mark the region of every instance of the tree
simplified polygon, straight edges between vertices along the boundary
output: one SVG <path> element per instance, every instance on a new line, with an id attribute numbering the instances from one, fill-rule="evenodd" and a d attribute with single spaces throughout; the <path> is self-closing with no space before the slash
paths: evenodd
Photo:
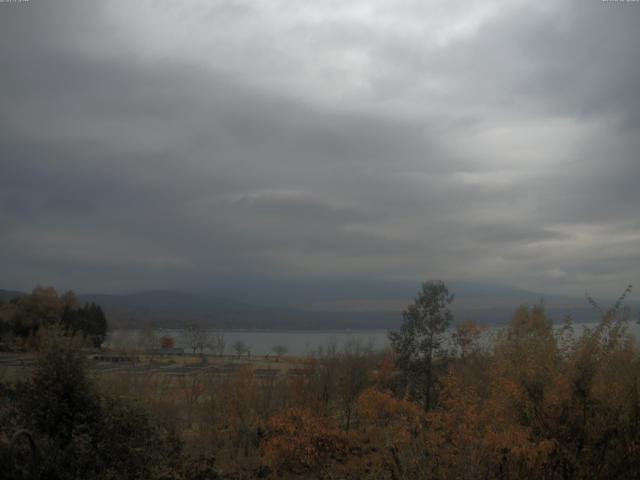
<path id="1" fill-rule="evenodd" d="M 26 338 L 35 336 L 40 326 L 56 324 L 60 319 L 63 307 L 59 299 L 55 290 L 51 287 L 46 287 L 38 286 L 33 289 L 32 294 L 17 298 L 12 301 L 15 306 L 11 319 L 12 333 L 18 337 Z"/>
<path id="2" fill-rule="evenodd" d="M 353 412 L 358 397 L 368 384 L 368 378 L 369 364 L 368 360 L 371 354 L 371 346 L 362 346 L 358 340 L 351 339 L 345 346 L 341 355 L 337 381 L 338 391 L 342 406 L 344 420 L 345 432 L 350 430 Z"/>
<path id="3" fill-rule="evenodd" d="M 65 299 L 65 304 L 60 318 L 62 325 L 72 333 L 80 333 L 89 339 L 94 347 L 99 348 L 105 339 L 107 332 L 107 322 L 105 314 L 101 307 L 93 303 L 87 304 L 79 308 Z"/>
<path id="4" fill-rule="evenodd" d="M 236 353 L 236 354 L 239 359 L 242 355 L 242 354 L 248 351 L 248 347 L 247 346 L 243 340 L 236 340 L 238 341 L 234 342 L 233 348 Z"/>
<path id="5" fill-rule="evenodd" d="M 174 348 L 175 342 L 175 341 L 174 337 L 166 335 L 165 335 L 160 338 L 160 345 L 162 349 L 170 349 Z"/>
<path id="6" fill-rule="evenodd" d="M 10 328 L 14 336 L 26 339 L 33 339 L 41 327 L 53 325 L 59 323 L 71 333 L 79 333 L 90 339 L 94 347 L 99 347 L 106 338 L 107 330 L 107 320 L 104 312 L 100 306 L 92 303 L 80 307 L 74 291 L 69 291 L 59 297 L 56 291 L 51 287 L 38 286 L 33 290 L 32 294 L 19 297 L 12 300 L 9 305 L 0 312 L 0 319 L 3 326 L 0 330 L 6 330 Z"/>
<path id="7" fill-rule="evenodd" d="M 387 479 L 445 478 L 443 477 L 426 477 L 421 467 L 432 455 L 425 455 L 423 430 L 425 425 L 425 415 L 420 406 L 412 402 L 394 397 L 390 392 L 382 392 L 374 388 L 368 388 L 359 395 L 357 402 L 358 416 L 361 422 L 361 437 L 365 442 L 366 447 L 361 450 L 364 455 L 361 463 L 356 465 L 358 470 L 368 470 L 368 475 L 357 474 L 354 478 Z"/>
<path id="8" fill-rule="evenodd" d="M 205 348 L 208 343 L 207 333 L 200 327 L 196 325 L 189 325 L 184 333 L 186 345 L 192 350 L 192 354 L 194 355 L 198 352 L 203 353 Z"/>
<path id="9" fill-rule="evenodd" d="M 221 357 L 223 356 L 226 344 L 224 334 L 221 330 L 216 330 L 211 334 L 210 341 L 210 347 L 216 355 Z"/>
<path id="10" fill-rule="evenodd" d="M 282 345 L 275 345 L 272 349 L 276 356 L 276 361 L 279 361 L 281 356 L 285 355 L 286 354 L 288 350 L 286 346 Z"/>
<path id="11" fill-rule="evenodd" d="M 479 350 L 479 342 L 483 332 L 483 328 L 478 326 L 475 322 L 469 320 L 456 325 L 452 338 L 453 342 L 457 349 L 461 359 L 463 360 L 471 354 Z"/>
<path id="12" fill-rule="evenodd" d="M 86 364 L 86 355 L 83 351 L 84 339 L 59 325 L 40 327 L 37 339 L 38 355 L 33 375 L 15 388 L 12 398 L 15 403 L 15 411 L 20 423 L 34 433 L 38 445 L 41 473 L 37 478 L 62 479 L 90 478 L 100 480 L 143 478 L 157 480 L 177 477 L 177 468 L 181 459 L 181 442 L 171 427 L 146 412 L 140 404 L 121 397 L 111 397 L 101 392 L 92 379 Z M 4 478 L 4 469 L 0 466 Z"/>
<path id="13" fill-rule="evenodd" d="M 409 305 L 403 313 L 403 322 L 399 332 L 389 332 L 389 339 L 396 357 L 397 365 L 404 372 L 406 384 L 414 394 L 418 396 L 426 412 L 431 408 L 433 400 L 434 378 L 434 358 L 440 352 L 445 332 L 453 317 L 449 307 L 453 300 L 446 285 L 441 281 L 430 281 L 422 284 L 422 287 L 413 303 Z"/>
<path id="14" fill-rule="evenodd" d="M 83 323 L 81 329 L 86 336 L 90 339 L 94 347 L 99 348 L 105 340 L 107 332 L 107 321 L 105 313 L 100 306 L 93 303 L 91 303 L 78 310 Z"/>
<path id="15" fill-rule="evenodd" d="M 160 340 L 154 328 L 149 324 L 143 326 L 138 335 L 138 342 L 142 345 L 144 349 L 147 353 L 151 354 L 159 348 L 160 344 Z"/>
<path id="16" fill-rule="evenodd" d="M 76 295 L 73 290 L 69 290 L 60 297 L 60 301 L 62 302 L 63 307 L 67 307 L 72 309 L 76 309 L 80 306 Z"/>
<path id="17" fill-rule="evenodd" d="M 19 406 L 24 409 L 24 416 L 30 419 L 35 430 L 57 437 L 64 443 L 70 442 L 77 425 L 88 421 L 89 416 L 94 415 L 97 407 L 92 384 L 87 374 L 86 357 L 82 350 L 84 341 L 77 335 L 71 334 L 66 329 L 54 325 L 40 328 L 38 332 L 38 358 L 32 378 L 21 386 L 22 402 Z"/>
<path id="18" fill-rule="evenodd" d="M 339 364 L 339 359 L 337 342 L 334 338 L 325 347 L 319 346 L 314 354 L 315 364 L 313 379 L 315 388 L 317 392 L 324 416 L 328 416 L 331 405 L 336 393 Z"/>
<path id="19" fill-rule="evenodd" d="M 267 439 L 262 447 L 262 463 L 278 478 L 288 474 L 299 475 L 309 478 L 312 473 L 331 468 L 332 463 L 344 463 L 348 453 L 348 438 L 346 434 L 340 431 L 335 423 L 330 419 L 321 416 L 313 410 L 308 408 L 289 408 L 273 416 L 268 420 L 267 427 L 269 433 Z"/>

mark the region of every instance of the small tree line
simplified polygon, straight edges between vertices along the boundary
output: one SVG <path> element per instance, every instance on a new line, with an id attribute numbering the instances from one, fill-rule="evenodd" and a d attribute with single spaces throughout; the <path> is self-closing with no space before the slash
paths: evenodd
<path id="1" fill-rule="evenodd" d="M 0 336 L 5 344 L 28 348 L 32 345 L 40 328 L 52 325 L 60 325 L 71 333 L 81 335 L 89 339 L 92 346 L 100 347 L 106 338 L 108 328 L 106 315 L 101 307 L 93 303 L 81 304 L 73 291 L 69 291 L 60 296 L 52 287 L 35 287 L 31 294 L 17 297 L 0 304 Z"/>

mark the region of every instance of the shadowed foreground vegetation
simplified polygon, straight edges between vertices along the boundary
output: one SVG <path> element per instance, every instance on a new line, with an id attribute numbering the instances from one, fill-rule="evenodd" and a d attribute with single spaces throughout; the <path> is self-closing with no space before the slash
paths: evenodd
<path id="1" fill-rule="evenodd" d="M 376 353 L 357 343 L 324 348 L 294 365 L 289 358 L 280 361 L 291 366 L 287 374 L 272 375 L 248 362 L 224 374 L 196 373 L 173 378 L 131 370 L 100 373 L 88 367 L 83 337 L 58 323 L 41 327 L 32 341 L 39 355 L 32 377 L 20 382 L 5 382 L 0 388 L 0 457 L 2 471 L 17 477 L 22 473 L 11 468 L 21 457 L 9 448 L 11 434 L 23 427 L 32 432 L 39 454 L 38 473 L 43 479 L 205 479 L 226 478 L 417 479 L 542 478 L 547 479 L 638 478 L 640 467 L 640 354 L 635 340 L 626 331 L 628 315 L 620 303 L 603 313 L 599 325 L 576 335 L 570 322 L 555 330 L 542 305 L 518 308 L 510 325 L 491 338 L 477 325 L 461 322 L 448 337 L 449 305 L 452 300 L 443 284 L 429 283 L 405 312 L 401 330 L 390 335 L 393 348 L 388 354 Z"/>

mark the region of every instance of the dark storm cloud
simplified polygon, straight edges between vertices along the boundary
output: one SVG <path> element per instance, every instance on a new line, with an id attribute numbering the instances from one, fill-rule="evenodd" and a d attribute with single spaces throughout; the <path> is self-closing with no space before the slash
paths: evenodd
<path id="1" fill-rule="evenodd" d="M 638 127 L 640 68 L 633 58 L 639 44 L 640 9 L 631 4 L 614 8 L 602 2 L 447 2 L 386 1 L 325 4 L 279 1 L 267 6 L 250 2 L 129 3 L 32 2 L 0 5 L 0 239 L 1 283 L 10 288 L 27 288 L 36 281 L 89 290 L 124 290 L 158 287 L 206 289 L 224 284 L 255 285 L 266 279 L 281 286 L 298 284 L 301 277 L 354 284 L 369 277 L 418 281 L 430 277 L 491 280 L 540 289 L 552 281 L 565 292 L 614 288 L 633 281 L 640 271 L 635 249 L 640 238 L 635 209 L 639 195 Z"/>

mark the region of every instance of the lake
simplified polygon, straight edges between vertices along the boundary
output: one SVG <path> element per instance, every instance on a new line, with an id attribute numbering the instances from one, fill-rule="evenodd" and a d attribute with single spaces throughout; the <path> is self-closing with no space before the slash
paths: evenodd
<path id="1" fill-rule="evenodd" d="M 250 350 L 252 355 L 262 355 L 273 354 L 273 347 L 280 344 L 286 348 L 288 354 L 300 356 L 316 352 L 319 346 L 325 348 L 335 342 L 339 348 L 350 342 L 357 341 L 363 346 L 369 345 L 375 350 L 382 350 L 388 347 L 387 330 L 355 331 L 247 331 L 233 330 L 223 332 L 226 344 L 225 354 L 233 354 L 233 344 L 237 341 L 243 341 Z M 111 347 L 140 348 L 144 343 L 139 330 L 123 330 L 110 331 L 107 340 L 106 345 Z M 175 338 L 175 346 L 187 349 L 185 330 L 177 329 L 157 329 L 153 332 L 158 336 L 167 335 Z M 634 322 L 628 322 L 629 331 L 640 339 L 640 326 Z M 582 323 L 573 325 L 577 334 L 585 327 L 594 327 L 596 323 Z M 501 327 L 493 327 L 487 329 L 487 335 L 495 334 Z M 556 328 L 563 326 L 559 323 Z"/>

